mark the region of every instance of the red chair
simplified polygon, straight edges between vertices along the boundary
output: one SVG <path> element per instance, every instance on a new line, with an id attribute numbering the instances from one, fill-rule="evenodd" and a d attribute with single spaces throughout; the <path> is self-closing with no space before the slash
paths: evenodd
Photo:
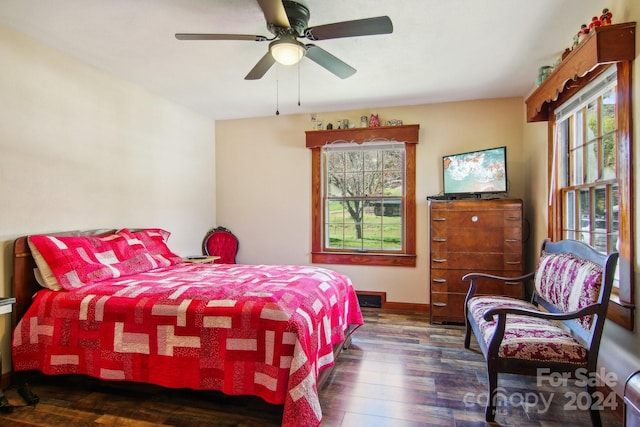
<path id="1" fill-rule="evenodd" d="M 218 256 L 222 257 L 213 263 L 230 264 L 235 264 L 236 262 L 235 258 L 239 248 L 239 241 L 235 235 L 228 229 L 224 227 L 217 227 L 208 231 L 204 239 L 203 238 L 202 249 L 203 255 L 212 256 Z"/>

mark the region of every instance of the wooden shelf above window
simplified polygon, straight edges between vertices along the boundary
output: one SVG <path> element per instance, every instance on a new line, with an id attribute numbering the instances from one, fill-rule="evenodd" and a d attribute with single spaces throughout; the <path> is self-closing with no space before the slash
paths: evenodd
<path id="1" fill-rule="evenodd" d="M 625 61 L 633 61 L 635 57 L 635 22 L 625 23 L 597 27 L 568 55 L 526 100 L 527 122 L 547 121 L 549 116 L 549 105 L 556 101 L 565 88 L 567 82 L 583 77 L 593 70 L 602 65 Z"/>
<path id="2" fill-rule="evenodd" d="M 397 141 L 408 143 L 418 143 L 419 125 L 407 125 L 378 127 L 356 128 L 328 130 L 322 130 L 306 131 L 306 148 L 320 147 L 337 141 L 354 142 L 361 144 L 366 141 L 383 140 Z"/>

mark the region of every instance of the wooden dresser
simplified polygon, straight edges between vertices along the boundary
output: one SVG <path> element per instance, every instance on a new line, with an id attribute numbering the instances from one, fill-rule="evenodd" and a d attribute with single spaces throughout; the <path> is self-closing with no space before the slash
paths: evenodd
<path id="1" fill-rule="evenodd" d="M 468 272 L 480 272 L 509 277 L 515 277 L 523 274 L 524 263 L 523 250 L 523 224 L 522 201 L 515 199 L 464 199 L 460 200 L 429 200 L 430 224 L 430 317 L 432 323 L 452 322 L 464 323 L 464 302 L 469 284 L 460 279 Z M 480 282 L 480 293 L 506 295 L 523 298 L 524 290 L 520 283 L 495 284 L 491 282 Z"/>

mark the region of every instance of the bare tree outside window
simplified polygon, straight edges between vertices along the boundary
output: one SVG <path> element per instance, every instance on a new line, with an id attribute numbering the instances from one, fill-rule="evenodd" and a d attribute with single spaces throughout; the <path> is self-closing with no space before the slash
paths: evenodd
<path id="1" fill-rule="evenodd" d="M 402 238 L 404 202 L 404 169 L 405 155 L 404 144 L 386 145 L 382 147 L 353 144 L 352 147 L 329 148 L 324 152 L 325 172 L 324 192 L 326 240 L 325 247 L 329 249 L 338 249 L 365 251 L 398 251 L 402 249 Z"/>

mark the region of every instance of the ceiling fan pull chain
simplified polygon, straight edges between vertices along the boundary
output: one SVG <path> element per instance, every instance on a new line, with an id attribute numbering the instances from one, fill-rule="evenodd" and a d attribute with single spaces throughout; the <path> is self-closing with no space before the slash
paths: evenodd
<path id="1" fill-rule="evenodd" d="M 279 79 L 276 79 L 276 116 L 278 116 L 280 114 L 279 109 Z"/>
<path id="2" fill-rule="evenodd" d="M 301 106 L 300 97 L 300 63 L 299 61 L 297 65 L 298 79 L 298 106 Z"/>

